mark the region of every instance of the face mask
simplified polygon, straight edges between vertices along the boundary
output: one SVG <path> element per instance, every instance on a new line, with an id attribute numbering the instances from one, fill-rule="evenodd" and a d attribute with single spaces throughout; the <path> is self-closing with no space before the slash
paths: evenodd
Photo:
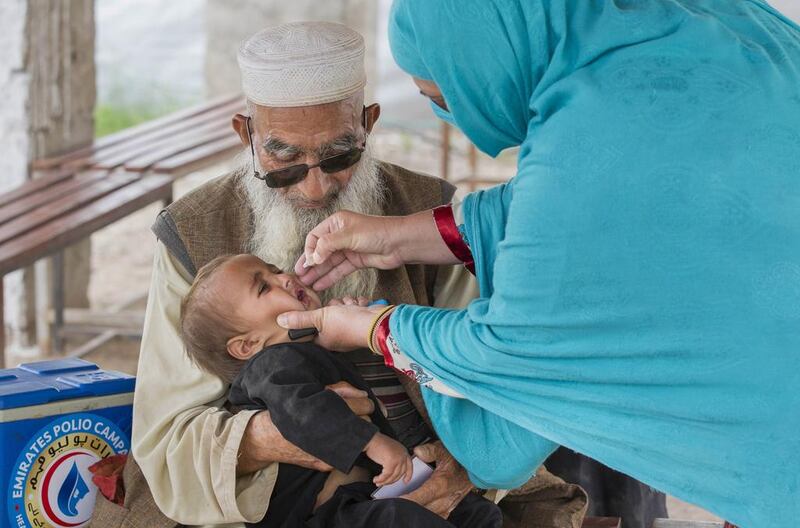
<path id="1" fill-rule="evenodd" d="M 436 116 L 442 120 L 450 124 L 455 127 L 457 127 L 453 116 L 451 112 L 445 110 L 440 107 L 435 103 L 431 101 L 430 104 L 433 111 Z"/>

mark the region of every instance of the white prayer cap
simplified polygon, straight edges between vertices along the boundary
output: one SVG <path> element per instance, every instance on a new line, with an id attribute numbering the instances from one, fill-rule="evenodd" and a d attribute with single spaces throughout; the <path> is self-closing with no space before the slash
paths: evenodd
<path id="1" fill-rule="evenodd" d="M 363 37 L 357 32 L 341 24 L 326 22 L 295 22 L 266 29 L 254 35 L 239 47 L 238 61 L 241 72 L 243 92 L 250 101 L 262 106 L 279 107 L 307 106 L 342 100 L 362 89 L 366 83 L 364 64 L 365 45 Z"/>

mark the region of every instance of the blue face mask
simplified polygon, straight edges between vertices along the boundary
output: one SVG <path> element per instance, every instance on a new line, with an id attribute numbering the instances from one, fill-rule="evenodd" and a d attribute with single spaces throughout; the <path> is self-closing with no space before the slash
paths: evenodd
<path id="1" fill-rule="evenodd" d="M 455 127 L 457 127 L 456 123 L 453 116 L 451 112 L 445 110 L 432 101 L 430 101 L 431 108 L 436 116 L 442 120 L 450 124 Z"/>

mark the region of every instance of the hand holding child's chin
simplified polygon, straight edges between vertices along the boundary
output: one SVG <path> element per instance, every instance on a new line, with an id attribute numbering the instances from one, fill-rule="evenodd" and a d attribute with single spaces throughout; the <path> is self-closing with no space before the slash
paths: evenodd
<path id="1" fill-rule="evenodd" d="M 279 315 L 277 321 L 282 328 L 290 329 L 317 328 L 318 334 L 315 343 L 330 350 L 341 351 L 349 351 L 359 348 L 367 348 L 370 328 L 377 313 L 386 308 L 380 305 L 370 306 L 350 305 L 342 303 L 330 305 L 316 310 L 287 312 Z"/>

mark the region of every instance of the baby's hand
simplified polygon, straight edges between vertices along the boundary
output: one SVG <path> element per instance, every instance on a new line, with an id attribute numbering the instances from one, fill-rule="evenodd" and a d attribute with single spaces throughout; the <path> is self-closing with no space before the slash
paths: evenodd
<path id="1" fill-rule="evenodd" d="M 413 470 L 412 461 L 406 449 L 402 444 L 379 432 L 370 441 L 367 445 L 365 451 L 368 457 L 383 467 L 382 472 L 372 480 L 376 486 L 388 485 L 397 481 L 402 477 L 407 484 L 411 479 Z"/>

